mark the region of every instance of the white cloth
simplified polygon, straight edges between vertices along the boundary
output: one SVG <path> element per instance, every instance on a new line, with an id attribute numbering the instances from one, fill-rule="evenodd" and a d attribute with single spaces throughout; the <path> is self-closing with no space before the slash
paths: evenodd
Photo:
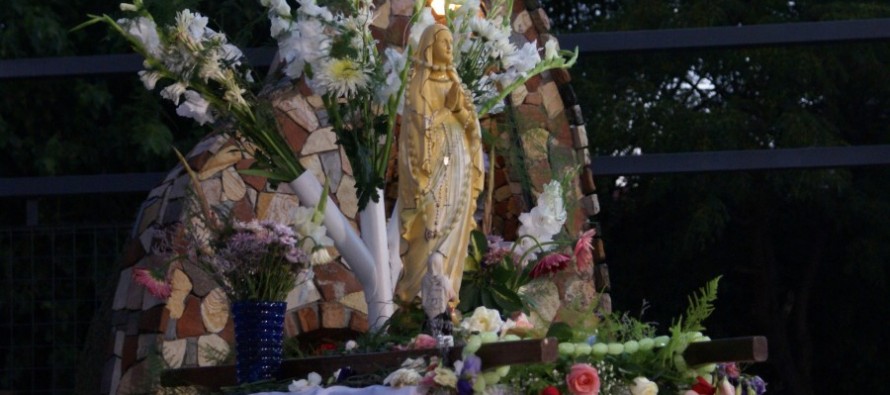
<path id="1" fill-rule="evenodd" d="M 420 391 L 420 387 L 412 386 L 397 388 L 379 385 L 369 387 L 355 388 L 340 386 L 335 386 L 324 388 L 316 386 L 309 387 L 295 392 L 266 392 L 254 394 L 255 395 L 360 395 L 420 395 L 424 393 Z"/>

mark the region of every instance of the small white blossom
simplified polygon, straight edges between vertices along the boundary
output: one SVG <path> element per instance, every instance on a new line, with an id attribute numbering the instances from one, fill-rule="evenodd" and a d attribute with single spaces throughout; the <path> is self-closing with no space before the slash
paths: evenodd
<path id="1" fill-rule="evenodd" d="M 120 3 L 119 6 L 121 11 L 130 12 L 135 12 L 139 10 L 139 9 L 136 5 L 127 3 Z"/>

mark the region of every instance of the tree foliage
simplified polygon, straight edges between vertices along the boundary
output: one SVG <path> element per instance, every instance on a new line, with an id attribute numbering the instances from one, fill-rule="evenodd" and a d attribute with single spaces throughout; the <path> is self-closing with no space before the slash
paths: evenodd
<path id="1" fill-rule="evenodd" d="M 838 168 L 830 169 L 646 176 L 602 177 L 596 179 L 604 212 L 599 217 L 606 240 L 616 307 L 636 305 L 642 299 L 653 300 L 651 313 L 663 322 L 680 291 L 719 274 L 724 274 L 722 303 L 718 305 L 711 336 L 767 335 L 770 340 L 770 363 L 756 365 L 778 393 L 844 392 L 844 383 L 855 382 L 874 388 L 885 388 L 880 372 L 887 368 L 878 355 L 886 351 L 876 330 L 857 324 L 865 317 L 888 314 L 885 306 L 852 307 L 856 300 L 883 300 L 888 296 L 886 263 L 890 256 L 884 242 L 889 228 L 876 223 L 887 214 L 890 190 L 878 180 L 889 175 L 887 168 Z M 573 71 L 573 86 L 582 104 L 593 156 L 657 153 L 887 144 L 890 140 L 890 45 L 877 42 L 731 49 L 587 55 Z M 605 31 L 742 25 L 888 17 L 890 6 L 884 2 L 796 1 L 551 1 L 544 2 L 554 27 L 566 31 Z"/>

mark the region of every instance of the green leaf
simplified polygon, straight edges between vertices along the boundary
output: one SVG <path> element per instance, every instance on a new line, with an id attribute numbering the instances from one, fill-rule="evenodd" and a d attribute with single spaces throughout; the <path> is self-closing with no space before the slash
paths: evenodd
<path id="1" fill-rule="evenodd" d="M 482 232 L 474 229 L 471 233 L 471 243 L 473 250 L 473 255 L 477 262 L 482 262 L 484 256 L 488 251 L 488 243 L 486 237 Z"/>
<path id="2" fill-rule="evenodd" d="M 467 313 L 482 305 L 481 289 L 473 283 L 467 283 L 465 280 L 462 284 L 460 292 L 460 303 L 457 308 L 463 313 Z"/>
<path id="3" fill-rule="evenodd" d="M 551 324 L 546 336 L 547 337 L 555 337 L 558 341 L 563 342 L 571 342 L 573 339 L 573 332 L 571 328 L 568 324 L 560 322 L 556 322 Z"/>

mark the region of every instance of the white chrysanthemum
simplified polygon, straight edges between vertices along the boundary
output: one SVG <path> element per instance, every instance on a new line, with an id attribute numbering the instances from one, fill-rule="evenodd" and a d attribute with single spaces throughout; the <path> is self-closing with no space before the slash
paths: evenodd
<path id="1" fill-rule="evenodd" d="M 137 72 L 146 89 L 149 90 L 153 90 L 161 77 L 160 73 L 156 71 L 148 71 L 145 70 Z"/>
<path id="2" fill-rule="evenodd" d="M 177 82 L 164 88 L 160 93 L 162 97 L 171 101 L 178 105 L 181 97 L 185 92 L 187 88 L 187 85 L 181 82 Z"/>
<path id="3" fill-rule="evenodd" d="M 162 56 L 162 50 L 160 40 L 155 22 L 151 19 L 146 17 L 138 17 L 134 19 L 120 19 L 117 22 L 126 32 L 137 40 L 148 53 L 157 58 Z"/>
<path id="4" fill-rule="evenodd" d="M 199 124 L 203 125 L 209 122 L 213 122 L 214 118 L 210 110 L 208 101 L 196 91 L 188 90 L 184 93 L 185 101 L 176 108 L 176 113 L 181 116 L 195 119 Z"/>
<path id="5" fill-rule="evenodd" d="M 401 368 L 389 374 L 383 381 L 383 384 L 394 387 L 413 386 L 419 384 L 422 378 L 418 372 L 412 369 Z"/>
<path id="6" fill-rule="evenodd" d="M 332 93 L 339 97 L 354 97 L 358 90 L 366 88 L 370 80 L 368 72 L 364 69 L 362 65 L 355 61 L 347 58 L 341 59 L 333 58 L 322 63 L 320 68 L 317 72 L 312 84 L 315 91 L 321 94 Z"/>
<path id="7" fill-rule="evenodd" d="M 515 69 L 518 73 L 523 74 L 533 69 L 541 60 L 540 55 L 537 49 L 536 40 L 525 44 L 515 52 L 505 57 L 503 63 L 505 69 Z"/>
<path id="8" fill-rule="evenodd" d="M 417 48 L 423 31 L 428 27 L 436 23 L 435 19 L 430 8 L 427 7 L 421 10 L 418 19 L 410 29 L 409 38 L 409 43 L 412 47 Z"/>
<path id="9" fill-rule="evenodd" d="M 487 18 L 477 16 L 470 19 L 470 24 L 469 24 L 471 31 L 477 34 L 480 39 L 487 41 L 496 41 L 508 39 L 509 33 L 502 30 L 500 26 L 497 25 Z"/>

